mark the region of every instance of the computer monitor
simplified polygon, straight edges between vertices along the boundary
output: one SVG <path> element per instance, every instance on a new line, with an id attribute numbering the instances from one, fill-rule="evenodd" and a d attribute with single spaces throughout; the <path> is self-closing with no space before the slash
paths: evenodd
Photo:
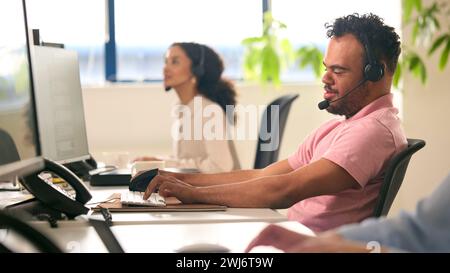
<path id="1" fill-rule="evenodd" d="M 0 181 L 8 181 L 15 176 L 21 176 L 29 174 L 43 168 L 44 163 L 40 155 L 40 151 L 33 93 L 33 85 L 26 17 L 25 1 L 9 0 L 1 0 L 0 5 L 0 125 Z"/>
<path id="2" fill-rule="evenodd" d="M 31 52 L 33 71 L 37 113 L 42 154 L 45 157 L 62 164 L 72 163 L 90 158 L 87 138 L 82 93 L 79 72 L 79 65 L 77 53 L 74 51 L 58 48 L 42 46 L 33 46 Z"/>

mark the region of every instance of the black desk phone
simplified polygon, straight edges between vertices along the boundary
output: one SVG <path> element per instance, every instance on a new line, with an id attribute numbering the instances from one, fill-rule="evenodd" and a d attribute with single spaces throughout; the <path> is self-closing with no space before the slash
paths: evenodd
<path id="1" fill-rule="evenodd" d="M 53 161 L 44 158 L 45 165 L 44 169 L 20 179 L 20 183 L 32 194 L 40 201 L 49 207 L 66 214 L 70 219 L 82 214 L 86 214 L 89 210 L 85 205 L 92 197 L 88 190 L 81 180 L 72 172 L 62 165 Z M 75 192 L 75 196 L 73 196 L 57 185 L 42 176 L 42 172 L 48 172 L 59 177 L 67 182 L 72 187 Z"/>

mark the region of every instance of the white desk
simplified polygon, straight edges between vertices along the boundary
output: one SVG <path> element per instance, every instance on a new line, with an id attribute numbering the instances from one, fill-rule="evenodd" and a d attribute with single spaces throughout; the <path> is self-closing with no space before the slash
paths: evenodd
<path id="1" fill-rule="evenodd" d="M 115 225 L 146 224 L 194 223 L 212 223 L 235 222 L 267 222 L 274 223 L 288 220 L 286 216 L 274 210 L 265 208 L 229 208 L 225 211 L 195 212 L 116 212 L 112 213 L 112 219 Z M 127 191 L 127 187 L 88 187 L 93 197 L 87 204 L 91 204 L 105 200 L 114 193 L 118 193 Z M 32 198 L 32 195 L 23 192 L 0 192 L 0 208 L 5 206 L 14 201 L 19 201 Z M 103 219 L 99 213 L 95 213 L 92 217 L 97 217 Z M 2 200 L 6 203 L 2 205 Z"/>
<path id="2" fill-rule="evenodd" d="M 229 208 L 225 211 L 193 212 L 150 212 L 128 213 L 111 213 L 113 222 L 116 225 L 121 225 L 156 224 L 171 224 L 204 223 L 216 223 L 239 222 L 267 222 L 274 223 L 283 221 L 287 221 L 287 217 L 271 209 L 257 209 L 235 208 Z M 93 215 L 100 218 L 96 214 Z"/>
<path id="3" fill-rule="evenodd" d="M 113 226 L 111 229 L 126 252 L 165 253 L 173 252 L 183 246 L 195 243 L 213 243 L 222 245 L 228 248 L 234 253 L 238 253 L 243 252 L 252 239 L 268 224 L 264 222 L 247 222 L 243 223 L 202 223 L 192 224 L 124 225 Z M 64 250 L 70 252 L 105 252 L 107 251 L 94 229 L 85 222 L 78 222 L 69 222 L 61 223 L 59 228 L 51 229 L 47 223 L 40 222 L 33 224 L 39 228 L 58 244 Z M 306 227 L 297 222 L 286 222 L 277 223 L 277 224 L 298 232 L 309 235 L 315 234 Z"/>
<path id="4" fill-rule="evenodd" d="M 198 224 L 160 225 L 133 225 L 113 226 L 112 230 L 126 252 L 146 252 L 150 253 L 167 252 L 173 252 L 183 246 L 196 243 L 212 243 L 221 245 L 227 247 L 234 253 L 240 253 L 244 251 L 246 247 L 259 232 L 269 224 L 263 222 L 248 222 L 244 223 L 220 223 Z M 306 227 L 296 222 L 281 222 L 276 224 L 278 224 L 304 234 L 313 235 L 314 233 Z"/>
<path id="5" fill-rule="evenodd" d="M 10 205 L 28 200 L 32 199 L 33 195 L 26 193 L 22 191 L 0 191 L 0 209 L 2 209 Z"/>
<path id="6" fill-rule="evenodd" d="M 115 225 L 146 224 L 197 223 L 213 223 L 236 222 L 279 222 L 288 220 L 286 216 L 281 214 L 274 210 L 266 208 L 229 208 L 225 211 L 195 212 L 140 212 L 136 213 L 124 212 L 116 212 L 112 213 L 112 220 Z M 125 187 L 90 187 L 90 191 L 93 196 L 93 199 L 87 203 L 93 203 L 100 202 L 105 200 L 114 193 L 121 193 L 129 190 Z M 99 217 L 99 214 L 94 214 L 94 216 Z"/>

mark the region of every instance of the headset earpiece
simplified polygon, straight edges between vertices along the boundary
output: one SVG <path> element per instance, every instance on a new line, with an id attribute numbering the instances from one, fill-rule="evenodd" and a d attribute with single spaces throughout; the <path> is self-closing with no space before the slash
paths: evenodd
<path id="1" fill-rule="evenodd" d="M 205 50 L 203 45 L 199 45 L 200 55 L 200 59 L 198 64 L 194 66 L 192 66 L 192 72 L 194 76 L 198 79 L 199 79 L 203 76 L 205 72 L 204 67 Z"/>
<path id="2" fill-rule="evenodd" d="M 366 65 L 364 69 L 364 75 L 367 80 L 374 82 L 378 81 L 383 77 L 384 73 L 384 67 L 382 64 L 376 63 L 374 63 L 370 64 L 370 63 Z"/>
<path id="3" fill-rule="evenodd" d="M 364 38 L 364 47 L 366 52 L 368 63 L 365 65 L 363 73 L 364 73 L 364 78 L 369 81 L 374 82 L 379 81 L 384 75 L 384 65 L 383 65 L 373 58 L 372 52 L 368 44 L 368 40 Z"/>

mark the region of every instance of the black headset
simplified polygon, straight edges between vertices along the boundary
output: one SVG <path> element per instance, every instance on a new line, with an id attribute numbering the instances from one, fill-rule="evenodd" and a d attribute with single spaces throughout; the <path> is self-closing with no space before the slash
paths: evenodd
<path id="1" fill-rule="evenodd" d="M 373 82 L 379 81 L 384 75 L 384 65 L 383 65 L 375 59 L 374 58 L 366 36 L 362 36 L 364 37 L 362 38 L 368 62 L 364 67 L 364 72 L 363 70 L 364 78 L 364 79 Z"/>
<path id="2" fill-rule="evenodd" d="M 198 45 L 200 53 L 200 59 L 198 64 L 194 66 L 193 64 L 192 68 L 192 72 L 194 76 L 198 79 L 199 79 L 204 75 L 205 71 L 204 67 L 205 49 L 203 45 L 199 44 Z"/>

